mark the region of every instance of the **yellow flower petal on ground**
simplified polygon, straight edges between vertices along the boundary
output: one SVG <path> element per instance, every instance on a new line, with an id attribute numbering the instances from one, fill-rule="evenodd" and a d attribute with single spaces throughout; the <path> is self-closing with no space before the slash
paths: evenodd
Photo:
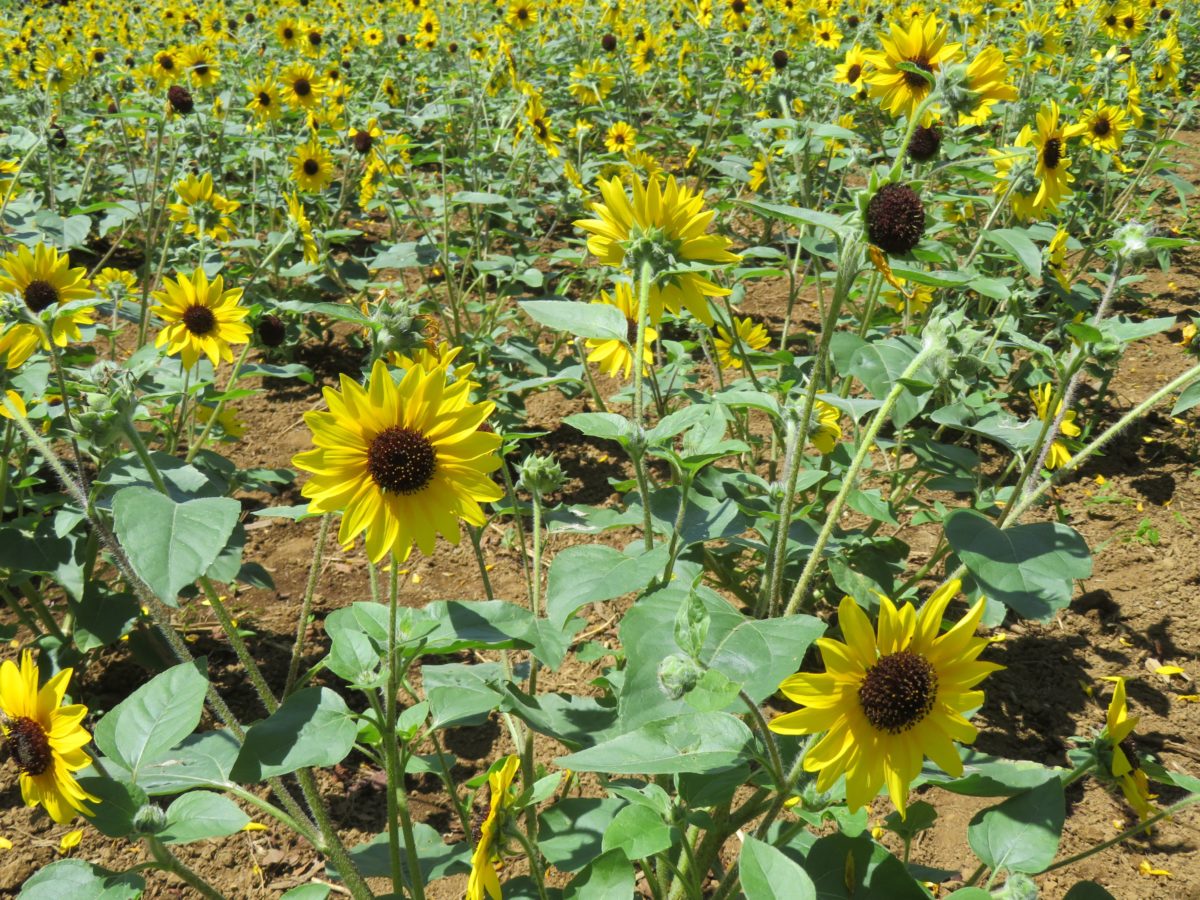
<path id="1" fill-rule="evenodd" d="M 459 519 L 478 526 L 486 520 L 479 503 L 499 500 L 503 493 L 486 475 L 499 467 L 499 435 L 479 430 L 494 404 L 469 401 L 470 383 L 464 380 L 448 383 L 445 368 L 412 366 L 397 385 L 384 362 L 376 361 L 365 389 L 343 374 L 340 389 L 325 388 L 324 395 L 330 411 L 304 414 L 316 448 L 293 457 L 293 465 L 313 475 L 301 489 L 313 512 L 343 512 L 339 541 L 347 547 L 364 531 L 369 558 L 376 563 L 391 551 L 400 561 L 407 558 L 414 542 L 427 554 L 432 553 L 438 532 L 455 545 L 459 539 Z"/>
<path id="2" fill-rule="evenodd" d="M 918 776 L 926 756 L 956 778 L 963 770 L 953 742 L 971 743 L 978 732 L 962 715 L 982 704 L 983 693 L 970 689 L 1000 665 L 976 659 L 990 641 L 974 635 L 985 605 L 981 599 L 949 632 L 939 634 L 945 609 L 960 585 L 953 581 L 936 591 L 918 614 L 909 602 L 897 608 L 890 598 L 881 595 L 879 621 L 876 631 L 852 597 L 840 601 L 838 621 L 846 642 L 824 637 L 818 643 L 826 673 L 793 675 L 780 686 L 785 695 L 805 708 L 776 717 L 769 726 L 778 733 L 823 735 L 804 757 L 805 770 L 818 772 L 817 789 L 826 791 L 844 774 L 848 804 L 852 812 L 870 803 L 884 784 L 902 818 L 905 814 L 908 785 Z"/>

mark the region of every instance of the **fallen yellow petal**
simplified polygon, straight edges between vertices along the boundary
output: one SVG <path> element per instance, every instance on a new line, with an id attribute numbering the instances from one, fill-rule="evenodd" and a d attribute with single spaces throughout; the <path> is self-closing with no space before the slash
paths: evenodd
<path id="1" fill-rule="evenodd" d="M 72 849 L 78 846 L 82 842 L 83 832 L 80 828 L 64 834 L 60 841 L 59 848 L 59 852 L 65 855 Z"/>
<path id="2" fill-rule="evenodd" d="M 1184 671 L 1181 667 L 1173 665 L 1162 665 L 1155 669 L 1155 674 L 1169 677 L 1175 675 L 1183 675 Z"/>
<path id="3" fill-rule="evenodd" d="M 242 831 L 249 832 L 268 831 L 268 826 L 261 823 L 250 821 L 242 829 Z"/>
<path id="4" fill-rule="evenodd" d="M 1186 694 L 1184 695 L 1177 695 L 1176 699 L 1183 702 L 1192 703 L 1200 702 L 1200 694 Z"/>
<path id="5" fill-rule="evenodd" d="M 11 850 L 13 847 L 12 841 L 4 837 L 0 837 L 0 850 Z"/>
<path id="6" fill-rule="evenodd" d="M 1173 877 L 1170 872 L 1164 869 L 1155 869 L 1148 860 L 1143 860 L 1139 865 L 1139 871 L 1142 875 L 1151 876 L 1165 877 L 1169 878 Z"/>

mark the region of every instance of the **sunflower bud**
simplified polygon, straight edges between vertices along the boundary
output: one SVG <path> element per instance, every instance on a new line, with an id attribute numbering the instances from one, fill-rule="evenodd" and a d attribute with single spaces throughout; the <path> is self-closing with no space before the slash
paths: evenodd
<path id="1" fill-rule="evenodd" d="M 154 835 L 163 831 L 167 825 L 167 817 L 165 811 L 155 803 L 149 802 L 139 808 L 134 815 L 132 822 L 134 833 L 141 835 Z"/>
<path id="2" fill-rule="evenodd" d="M 560 466 L 552 454 L 545 456 L 531 454 L 524 459 L 519 468 L 520 472 L 519 483 L 532 494 L 544 496 L 560 489 L 566 480 Z"/>
<path id="3" fill-rule="evenodd" d="M 695 687 L 703 673 L 700 665 L 690 658 L 681 654 L 671 654 L 663 659 L 659 665 L 657 673 L 658 683 L 661 690 L 671 701 L 680 699 Z"/>
<path id="4" fill-rule="evenodd" d="M 1142 223 L 1130 222 L 1115 231 L 1112 243 L 1118 254 L 1130 262 L 1137 262 L 1149 253 L 1148 241 L 1151 236 L 1151 227 Z"/>
<path id="5" fill-rule="evenodd" d="M 177 113 L 182 115 L 186 115 L 192 112 L 194 108 L 194 101 L 190 92 L 184 87 L 180 85 L 171 85 L 167 92 L 167 99 L 172 109 Z"/>

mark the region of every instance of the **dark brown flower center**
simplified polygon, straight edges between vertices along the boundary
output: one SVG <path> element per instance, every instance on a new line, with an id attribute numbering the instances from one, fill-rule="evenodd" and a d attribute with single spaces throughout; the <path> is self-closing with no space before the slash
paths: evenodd
<path id="1" fill-rule="evenodd" d="M 848 68 L 846 75 L 847 82 L 853 84 L 857 82 L 861 74 L 861 67 L 859 64 L 855 63 Z"/>
<path id="2" fill-rule="evenodd" d="M 47 281 L 41 280 L 34 280 L 27 285 L 23 293 L 23 297 L 26 304 L 34 313 L 39 313 L 58 302 L 59 296 L 57 289 Z"/>
<path id="3" fill-rule="evenodd" d="M 314 46 L 319 46 L 322 41 L 322 36 L 320 32 L 314 31 L 308 32 L 307 38 L 310 44 Z"/>
<path id="4" fill-rule="evenodd" d="M 174 68 L 174 60 L 169 56 L 164 56 L 159 58 L 159 66 L 166 71 L 172 71 Z"/>
<path id="5" fill-rule="evenodd" d="M 198 76 L 203 77 L 209 73 L 210 68 L 208 64 L 204 62 L 199 62 L 194 67 L 194 71 Z"/>
<path id="6" fill-rule="evenodd" d="M 6 744 L 18 767 L 25 773 L 32 776 L 41 775 L 49 768 L 53 760 L 48 736 L 40 724 L 26 716 L 7 719 L 8 732 L 6 739 Z"/>
<path id="7" fill-rule="evenodd" d="M 910 88 L 915 89 L 929 88 L 929 85 L 925 78 L 916 73 L 906 71 L 904 74 L 904 81 Z M 926 58 L 922 57 L 913 57 L 908 61 L 923 71 L 932 74 L 933 70 L 932 66 Z"/>
<path id="8" fill-rule="evenodd" d="M 1062 146 L 1060 138 L 1050 138 L 1045 143 L 1042 154 L 1043 163 L 1046 168 L 1052 170 L 1057 168 L 1062 158 Z"/>
<path id="9" fill-rule="evenodd" d="M 859 702 L 867 719 L 876 729 L 897 735 L 908 730 L 923 720 L 933 709 L 937 693 L 937 675 L 931 663 L 922 656 L 910 651 L 903 651 L 882 658 L 867 670 L 858 692 Z"/>
<path id="10" fill-rule="evenodd" d="M 1101 116 L 1094 120 L 1092 124 L 1092 131 L 1096 136 L 1101 137 L 1107 136 L 1111 131 L 1111 126 L 1107 117 Z"/>
<path id="11" fill-rule="evenodd" d="M 309 96 L 312 92 L 311 85 L 307 78 L 299 77 L 293 83 L 293 89 L 297 96 L 302 97 Z"/>
<path id="12" fill-rule="evenodd" d="M 428 485 L 432 479 L 437 467 L 436 451 L 426 436 L 416 430 L 397 426 L 393 426 L 379 433 L 372 441 L 367 452 L 367 466 L 371 477 L 382 490 L 403 494 L 417 493 Z"/>
<path id="13" fill-rule="evenodd" d="M 311 177 L 317 175 L 321 169 L 317 159 L 309 158 L 304 160 L 302 167 L 305 174 Z"/>
<path id="14" fill-rule="evenodd" d="M 285 41 L 290 41 L 294 39 L 294 30 L 291 28 L 284 28 L 282 31 L 282 36 Z"/>
<path id="15" fill-rule="evenodd" d="M 211 309 L 206 306 L 195 304 L 187 308 L 182 315 L 182 320 L 189 332 L 197 336 L 203 336 L 211 332 L 216 327 L 216 319 Z"/>
<path id="16" fill-rule="evenodd" d="M 260 106 L 267 107 L 271 106 L 272 100 L 271 95 L 267 92 L 263 91 L 258 93 L 258 101 Z"/>
<path id="17" fill-rule="evenodd" d="M 1123 20 L 1123 24 L 1126 29 L 1131 31 L 1135 29 L 1136 23 L 1136 19 L 1132 16 L 1126 16 Z"/>

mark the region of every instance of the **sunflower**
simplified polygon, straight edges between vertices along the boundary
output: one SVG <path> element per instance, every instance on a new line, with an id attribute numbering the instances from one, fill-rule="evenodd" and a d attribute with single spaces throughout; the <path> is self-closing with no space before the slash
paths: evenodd
<path id="1" fill-rule="evenodd" d="M 333 179 L 334 167 L 332 156 L 320 145 L 315 136 L 305 143 L 296 148 L 295 155 L 290 158 L 293 179 L 302 190 L 313 192 L 319 192 L 325 189 Z"/>
<path id="2" fill-rule="evenodd" d="M 200 87 L 209 87 L 215 84 L 219 78 L 220 72 L 216 56 L 212 49 L 202 44 L 197 44 L 187 48 L 183 53 L 185 68 L 189 71 L 193 84 Z"/>
<path id="3" fill-rule="evenodd" d="M 568 89 L 572 96 L 582 105 L 593 105 L 601 103 L 613 89 L 616 79 L 611 73 L 611 69 L 605 62 L 598 60 L 577 63 L 570 74 L 571 82 Z"/>
<path id="4" fill-rule="evenodd" d="M 714 338 L 719 364 L 724 368 L 740 369 L 744 367 L 743 355 L 747 350 L 757 351 L 769 345 L 770 337 L 763 325 L 755 322 L 749 317 L 733 320 L 737 338 L 736 342 L 724 325 L 716 327 L 717 337 Z"/>
<path id="5" fill-rule="evenodd" d="M 305 421 L 312 431 L 315 448 L 293 458 L 295 467 L 314 474 L 301 489 L 312 512 L 343 511 L 339 539 L 346 548 L 364 531 L 368 556 L 375 563 L 391 552 L 397 560 L 407 559 L 414 541 L 425 555 L 432 554 L 438 532 L 455 545 L 460 539 L 458 519 L 480 526 L 486 521 L 479 503 L 499 500 L 504 493 L 486 476 L 499 467 L 499 435 L 479 428 L 495 407 L 491 402 L 473 403 L 469 399 L 470 383 L 464 379 L 448 384 L 446 369 L 411 367 L 397 385 L 383 360 L 376 360 L 365 388 L 344 374 L 341 380 L 342 391 L 327 387 L 323 392 L 330 411 L 305 413 Z"/>
<path id="6" fill-rule="evenodd" d="M 313 235 L 311 222 L 307 217 L 304 207 L 297 194 L 294 192 L 285 196 L 289 219 L 295 228 L 302 245 L 303 261 L 307 264 L 314 265 L 320 262 L 319 251 Z"/>
<path id="7" fill-rule="evenodd" d="M 813 30 L 813 42 L 818 46 L 832 50 L 836 50 L 840 47 L 843 37 L 842 33 L 835 22 L 829 19 L 825 19 L 816 23 Z"/>
<path id="8" fill-rule="evenodd" d="M 893 24 L 890 29 L 890 36 L 882 38 L 883 52 L 868 54 L 868 60 L 874 70 L 867 78 L 870 96 L 880 98 L 882 106 L 895 116 L 903 114 L 911 117 L 932 88 L 929 82 L 919 74 L 899 68 L 900 63 L 910 63 L 925 72 L 935 76 L 944 65 L 957 59 L 962 54 L 958 43 L 946 43 L 947 29 L 939 26 L 935 15 L 913 19 L 906 27 L 901 24 Z"/>
<path id="9" fill-rule="evenodd" d="M 307 63 L 294 63 L 283 70 L 281 81 L 281 88 L 283 96 L 290 105 L 298 109 L 310 110 L 317 106 L 325 89 L 324 79 L 320 78 L 312 65 Z"/>
<path id="10" fill-rule="evenodd" d="M 252 328 L 242 321 L 250 310 L 239 305 L 242 289 L 225 289 L 223 276 L 218 275 L 211 283 L 202 267 L 197 267 L 191 276 L 177 274 L 174 283 L 169 279 L 164 282 L 165 291 L 154 291 L 152 296 L 162 304 L 151 308 L 168 324 L 157 334 L 156 347 L 166 346 L 168 355 L 181 354 L 184 367 L 190 369 L 197 363 L 201 355 L 206 355 L 215 367 L 221 358 L 230 363 L 233 359 L 231 345 L 247 343 Z"/>
<path id="11" fill-rule="evenodd" d="M 1056 417 L 1062 405 L 1060 400 L 1052 412 L 1049 407 L 1055 391 L 1050 383 L 1044 383 L 1029 393 L 1034 403 L 1038 418 L 1043 422 Z M 1071 451 L 1063 440 L 1055 439 L 1045 457 L 1046 469 L 1054 470 L 1059 468 L 1071 459 Z M 1081 433 L 1079 426 L 1075 424 L 1076 411 L 1070 410 L 1064 415 L 1060 425 L 1061 434 L 1068 438 L 1078 437 Z"/>
<path id="12" fill-rule="evenodd" d="M 277 89 L 272 78 L 266 77 L 246 84 L 252 100 L 244 107 L 250 112 L 261 122 L 275 119 L 282 113 L 282 109 Z"/>
<path id="13" fill-rule="evenodd" d="M 484 900 L 485 893 L 493 900 L 502 900 L 502 891 L 495 865 L 499 859 L 499 839 L 503 816 L 507 808 L 512 805 L 513 799 L 510 788 L 519 768 L 519 756 L 509 755 L 498 770 L 491 772 L 488 777 L 490 805 L 487 815 L 479 829 L 479 836 L 471 861 L 471 869 L 466 890 L 465 900 Z"/>
<path id="14" fill-rule="evenodd" d="M 680 187 L 672 175 L 663 184 L 658 177 L 650 177 L 646 184 L 634 177 L 632 199 L 627 195 L 620 179 L 598 180 L 603 202 L 591 204 L 594 219 L 577 220 L 574 224 L 589 232 L 588 248 L 602 263 L 620 268 L 629 268 L 638 263 L 636 255 L 630 258 L 628 250 L 636 251 L 648 241 L 655 246 L 657 255 L 677 261 L 716 265 L 740 262 L 741 257 L 728 251 L 731 242 L 725 237 L 706 233 L 715 213 L 703 208 L 703 195 L 687 187 Z M 651 323 L 659 321 L 664 307 L 675 313 L 683 306 L 705 325 L 712 325 L 713 320 L 705 297 L 726 296 L 731 292 L 695 271 L 657 273 L 649 298 Z"/>
<path id="15" fill-rule="evenodd" d="M 1059 123 L 1059 108 L 1056 102 L 1052 101 L 1038 112 L 1036 119 L 1037 128 L 1036 133 L 1026 124 L 1015 141 L 1017 147 L 1033 146 L 1037 154 L 1034 174 L 1038 180 L 1038 189 L 1033 200 L 1033 212 L 1038 213 L 1056 211 L 1059 203 L 1073 194 L 1069 186 L 1075 180 L 1069 169 L 1070 160 L 1066 155 L 1066 141 L 1079 133 L 1081 126 L 1073 126 L 1064 129 Z"/>
<path id="16" fill-rule="evenodd" d="M 1046 268 L 1053 276 L 1057 282 L 1064 291 L 1069 291 L 1071 286 L 1065 264 L 1066 260 L 1067 244 L 1069 233 L 1065 228 L 1059 228 L 1047 247 L 1047 255 Z"/>
<path id="17" fill-rule="evenodd" d="M 602 290 L 600 297 L 591 302 L 614 306 L 624 315 L 627 325 L 626 339 L 611 339 L 607 340 L 587 339 L 586 346 L 592 351 L 587 358 L 589 362 L 595 362 L 602 373 L 615 378 L 622 371 L 626 379 L 631 375 L 636 343 L 637 321 L 637 302 L 629 282 L 616 282 L 613 298 Z M 643 361 L 643 375 L 648 371 L 648 367 L 653 364 L 653 354 L 651 346 L 658 338 L 657 330 L 648 325 L 645 330 Z"/>
<path id="18" fill-rule="evenodd" d="M 828 455 L 834 451 L 842 435 L 842 430 L 840 424 L 841 413 L 837 408 L 817 398 L 814 403 L 813 416 L 813 421 L 810 426 L 809 438 L 814 447 L 823 455 Z"/>
<path id="19" fill-rule="evenodd" d="M 32 653 L 27 650 L 22 653 L 19 667 L 9 659 L 0 664 L 0 728 L 6 745 L 20 772 L 19 781 L 26 806 L 41 805 L 57 824 L 67 824 L 78 814 L 93 815 L 86 802 L 101 802 L 81 787 L 71 774 L 88 766 L 92 758 L 83 750 L 91 736 L 80 724 L 88 712 L 84 705 L 61 706 L 73 669 L 62 669 L 39 689 L 39 672 Z"/>
<path id="20" fill-rule="evenodd" d="M 1003 55 L 997 48 L 989 46 L 976 54 L 966 69 L 966 87 L 974 107 L 970 113 L 959 115 L 959 123 L 963 125 L 979 125 L 990 116 L 992 107 L 999 101 L 1009 101 L 1017 99 L 1018 93 L 1015 87 L 1007 83 L 1007 71 Z"/>
<path id="21" fill-rule="evenodd" d="M 384 38 L 383 32 L 378 27 L 368 27 L 363 33 L 363 41 L 366 46 L 371 47 L 379 46 L 383 42 Z"/>
<path id="22" fill-rule="evenodd" d="M 532 94 L 527 100 L 526 113 L 526 119 L 537 143 L 545 150 L 550 158 L 557 158 L 560 152 L 557 144 L 561 143 L 561 139 L 553 133 L 551 121 L 540 97 Z"/>
<path id="23" fill-rule="evenodd" d="M 774 68 L 768 59 L 762 55 L 752 58 L 745 63 L 741 71 L 742 86 L 751 93 L 758 93 L 769 84 L 774 75 Z"/>
<path id="24" fill-rule="evenodd" d="M 83 267 L 70 268 L 69 256 L 59 254 L 57 249 L 39 243 L 32 252 L 25 246 L 0 258 L 0 295 L 12 294 L 21 298 L 31 314 L 37 316 L 54 307 L 92 298 L 95 294 L 85 277 L 86 271 Z M 55 313 L 48 334 L 44 325 L 23 321 L 11 323 L 0 335 L 0 356 L 6 356 L 6 367 L 13 370 L 23 364 L 37 347 L 49 350 L 51 339 L 59 348 L 82 337 L 79 326 L 93 324 L 93 309 L 85 307 Z"/>
<path id="25" fill-rule="evenodd" d="M 523 29 L 535 25 L 538 19 L 538 11 L 532 0 L 514 0 L 509 6 L 505 20 L 513 29 Z"/>
<path id="26" fill-rule="evenodd" d="M 291 50 L 297 49 L 301 34 L 299 25 L 294 19 L 286 18 L 281 20 L 277 23 L 275 31 L 277 38 L 282 46 L 286 49 Z"/>
<path id="27" fill-rule="evenodd" d="M 155 54 L 151 66 L 151 74 L 160 86 L 171 82 L 177 79 L 181 66 L 180 54 L 175 49 L 162 49 Z"/>
<path id="28" fill-rule="evenodd" d="M 1102 100 L 1084 114 L 1081 133 L 1084 141 L 1094 149 L 1114 154 L 1119 152 L 1126 127 L 1126 112 L 1118 107 L 1108 105 Z"/>
<path id="29" fill-rule="evenodd" d="M 845 53 L 844 61 L 835 67 L 834 81 L 856 87 L 860 87 L 863 82 L 863 77 L 867 70 L 868 60 L 860 45 L 856 44 Z"/>
<path id="30" fill-rule="evenodd" d="M 171 221 L 184 223 L 184 234 L 210 238 L 218 242 L 229 240 L 233 224 L 230 214 L 239 209 L 240 204 L 215 192 L 211 174 L 206 173 L 199 178 L 192 174 L 175 184 L 175 189 L 180 201 L 169 205 Z"/>
<path id="31" fill-rule="evenodd" d="M 1106 726 L 1101 736 L 1111 759 L 1108 769 L 1141 822 L 1151 817 L 1156 811 L 1151 801 L 1156 795 L 1150 793 L 1149 784 L 1146 774 L 1140 766 L 1132 745 L 1132 733 L 1140 717 L 1129 717 L 1126 697 L 1125 678 L 1115 677 L 1116 686 L 1106 712 Z"/>
<path id="32" fill-rule="evenodd" d="M 618 121 L 609 128 L 604 139 L 607 150 L 613 153 L 622 153 L 632 149 L 636 146 L 637 131 L 634 127 L 623 121 Z"/>
<path id="33" fill-rule="evenodd" d="M 878 635 L 853 597 L 842 598 L 838 618 L 845 642 L 823 637 L 817 641 L 827 671 L 792 675 L 780 685 L 785 696 L 807 708 L 778 716 L 769 724 L 772 731 L 784 734 L 825 734 L 804 754 L 804 769 L 818 774 L 816 790 L 828 791 L 845 774 L 847 802 L 852 812 L 868 805 L 885 783 L 896 808 L 904 818 L 909 785 L 918 774 L 926 756 L 953 777 L 961 777 L 963 767 L 953 742 L 973 743 L 978 730 L 961 715 L 983 704 L 984 692 L 972 689 L 999 665 L 976 659 L 989 642 L 974 635 L 986 605 L 982 598 L 946 634 L 938 635 L 947 605 L 961 586 L 957 578 L 936 590 L 918 614 L 908 602 L 898 610 L 890 599 L 880 594 Z"/>

